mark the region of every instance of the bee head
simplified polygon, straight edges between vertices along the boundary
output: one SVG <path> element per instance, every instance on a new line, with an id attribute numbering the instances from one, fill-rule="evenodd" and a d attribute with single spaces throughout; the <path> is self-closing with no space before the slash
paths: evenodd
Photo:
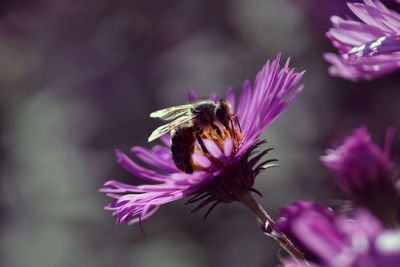
<path id="1" fill-rule="evenodd" d="M 223 124 L 225 125 L 228 121 L 231 107 L 230 103 L 226 100 L 225 99 L 221 99 L 218 103 L 215 110 L 215 118 Z"/>

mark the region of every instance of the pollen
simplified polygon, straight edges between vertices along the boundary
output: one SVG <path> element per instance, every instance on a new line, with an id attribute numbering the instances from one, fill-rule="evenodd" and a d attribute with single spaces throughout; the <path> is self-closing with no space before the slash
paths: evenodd
<path id="1" fill-rule="evenodd" d="M 196 156 L 191 158 L 191 162 L 194 170 L 213 171 L 213 168 L 222 168 L 224 165 L 224 159 L 232 159 L 238 150 L 242 139 L 244 135 L 240 130 L 240 125 L 232 121 L 228 128 L 218 122 L 213 126 L 205 127 L 201 133 L 200 136 L 204 146 L 201 145 L 196 141 L 192 154 L 196 154 Z M 198 159 L 202 156 L 203 162 L 208 160 L 207 164 L 201 164 L 192 158 Z"/>

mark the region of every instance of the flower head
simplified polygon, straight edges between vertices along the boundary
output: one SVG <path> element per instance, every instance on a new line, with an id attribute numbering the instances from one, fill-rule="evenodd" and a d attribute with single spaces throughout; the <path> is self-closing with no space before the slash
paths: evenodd
<path id="1" fill-rule="evenodd" d="M 316 262 L 320 262 L 320 255 L 314 251 L 321 247 L 321 243 L 331 244 L 331 246 L 326 246 L 323 248 L 321 253 L 325 253 L 324 257 L 336 256 L 340 251 L 343 245 L 344 236 L 335 229 L 334 224 L 336 217 L 334 213 L 330 209 L 325 206 L 308 201 L 297 201 L 296 203 L 281 210 L 281 216 L 276 223 L 276 227 L 286 235 L 303 253 L 306 259 Z M 320 240 L 322 238 L 325 240 Z"/>
<path id="2" fill-rule="evenodd" d="M 253 91 L 249 81 L 244 82 L 243 91 L 236 107 L 233 89 L 228 89 L 226 99 L 230 104 L 230 113 L 237 115 L 239 127 L 233 123 L 226 127 L 218 124 L 216 128 L 210 127 L 201 132 L 185 160 L 193 166 L 193 171 L 187 172 L 178 169 L 173 159 L 169 134 L 162 136 L 163 145 L 156 145 L 150 150 L 140 147 L 133 147 L 132 151 L 135 156 L 144 162 L 156 168 L 156 172 L 145 168 L 136 163 L 119 150 L 116 151 L 118 161 L 123 167 L 136 176 L 157 183 L 134 186 L 112 180 L 105 183 L 106 187 L 99 190 L 116 199 L 105 208 L 114 211 L 113 215 L 117 217 L 117 223 L 134 223 L 149 217 L 162 205 L 184 197 L 191 196 L 188 203 L 199 202 L 198 206 L 193 210 L 199 209 L 208 204 L 213 203 L 209 211 L 217 204 L 221 202 L 227 203 L 239 199 L 244 195 L 252 191 L 257 192 L 253 187 L 255 176 L 262 170 L 269 167 L 275 159 L 258 162 L 270 149 L 254 155 L 255 150 L 261 145 L 262 141 L 256 141 L 265 129 L 294 99 L 302 89 L 302 86 L 294 89 L 304 72 L 296 73 L 289 67 L 289 58 L 281 70 L 279 65 L 280 54 L 272 63 L 268 62 L 258 74 L 255 81 Z M 190 102 L 198 100 L 194 94 L 190 92 L 189 97 Z M 212 96 L 212 100 L 217 103 L 219 98 Z"/>
<path id="3" fill-rule="evenodd" d="M 400 69 L 400 14 L 387 8 L 379 0 L 364 0 L 364 3 L 348 3 L 348 6 L 351 10 L 361 21 L 357 21 L 352 19 L 345 20 L 337 16 L 332 16 L 331 19 L 333 26 L 326 34 L 333 44 L 338 50 L 340 55 L 329 53 L 324 54 L 325 59 L 333 65 L 329 70 L 330 74 L 354 81 L 363 80 L 369 80 L 395 71 Z"/>
<path id="4" fill-rule="evenodd" d="M 366 210 L 362 209 L 357 210 L 353 218 L 349 218 L 341 217 L 336 215 L 326 207 L 310 202 L 300 201 L 282 210 L 282 216 L 277 222 L 276 226 L 290 238 L 304 254 L 308 263 L 300 261 L 289 260 L 285 266 L 290 267 L 300 266 L 339 267 L 363 267 L 367 266 L 376 267 L 380 266 L 391 267 L 397 266 L 400 259 L 400 232 L 398 231 L 385 229 L 378 219 Z"/>
<path id="5" fill-rule="evenodd" d="M 377 215 L 387 222 L 388 217 L 396 217 L 398 193 L 395 188 L 393 174 L 390 159 L 390 149 L 394 133 L 394 129 L 390 128 L 388 131 L 384 149 L 380 149 L 376 144 L 372 142 L 369 133 L 365 127 L 360 127 L 354 131 L 353 135 L 346 138 L 343 144 L 336 148 L 327 150 L 327 154 L 321 157 L 321 160 L 325 166 L 335 171 L 342 189 L 359 204 L 366 206 L 372 210 Z M 394 214 L 389 216 L 388 214 Z"/>

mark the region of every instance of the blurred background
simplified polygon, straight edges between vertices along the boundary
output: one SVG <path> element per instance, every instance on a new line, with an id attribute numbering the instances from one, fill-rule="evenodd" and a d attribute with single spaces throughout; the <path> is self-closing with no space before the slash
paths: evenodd
<path id="1" fill-rule="evenodd" d="M 400 74 L 396 73 L 371 82 L 354 83 L 328 76 L 328 64 L 321 58 L 324 52 L 335 51 L 324 35 L 329 26 L 329 15 L 351 16 L 342 0 L 276 0 L 130 1 L 0 0 L 0 157 L 0 211 L 0 266 L 10 267 L 97 266 L 133 266 L 210 267 L 276 266 L 278 245 L 261 233 L 254 217 L 246 208 L 236 203 L 218 206 L 204 224 L 202 220 L 205 210 L 189 215 L 190 207 L 183 205 L 184 200 L 165 205 L 143 224 L 148 236 L 142 236 L 138 226 L 115 225 L 115 219 L 103 208 L 111 200 L 97 191 L 107 180 L 114 179 L 133 184 L 142 183 L 117 164 L 113 149 L 118 148 L 128 154 L 132 146 L 152 147 L 146 142 L 149 135 L 161 122 L 147 118 L 150 112 L 165 107 L 186 103 L 188 90 L 194 90 L 199 97 L 215 93 L 223 97 L 228 86 L 233 86 L 238 97 L 245 79 L 252 80 L 266 61 L 281 52 L 284 58 L 291 56 L 293 65 L 299 71 L 308 71 L 302 81 L 306 88 L 294 102 L 262 135 L 275 150 L 268 156 L 280 159 L 281 168 L 269 169 L 257 177 L 256 188 L 265 195 L 258 199 L 275 219 L 279 216 L 279 209 L 299 199 L 311 200 L 330 205 L 330 200 L 343 198 L 333 181 L 333 174 L 322 167 L 318 157 L 336 140 L 340 142 L 359 125 L 367 125 L 376 143 L 382 147 L 386 130 L 390 124 L 400 129 Z M 400 155 L 399 129 L 393 149 L 394 154 Z M 393 1 L 383 1 L 394 8 L 400 9 Z"/>

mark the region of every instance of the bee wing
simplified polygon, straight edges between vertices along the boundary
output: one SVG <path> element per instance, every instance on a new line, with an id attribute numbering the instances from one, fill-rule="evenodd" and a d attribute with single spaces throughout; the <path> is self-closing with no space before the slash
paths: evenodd
<path id="1" fill-rule="evenodd" d="M 190 112 L 191 104 L 186 104 L 188 105 L 183 105 L 171 107 L 159 110 L 151 113 L 150 116 L 152 118 L 159 118 L 165 120 L 170 120 L 186 115 Z"/>
<path id="2" fill-rule="evenodd" d="M 179 118 L 167 124 L 161 126 L 154 130 L 148 139 L 148 142 L 151 142 L 156 139 L 166 134 L 175 128 L 194 119 L 197 115 L 193 115 L 191 116 L 187 116 Z"/>

